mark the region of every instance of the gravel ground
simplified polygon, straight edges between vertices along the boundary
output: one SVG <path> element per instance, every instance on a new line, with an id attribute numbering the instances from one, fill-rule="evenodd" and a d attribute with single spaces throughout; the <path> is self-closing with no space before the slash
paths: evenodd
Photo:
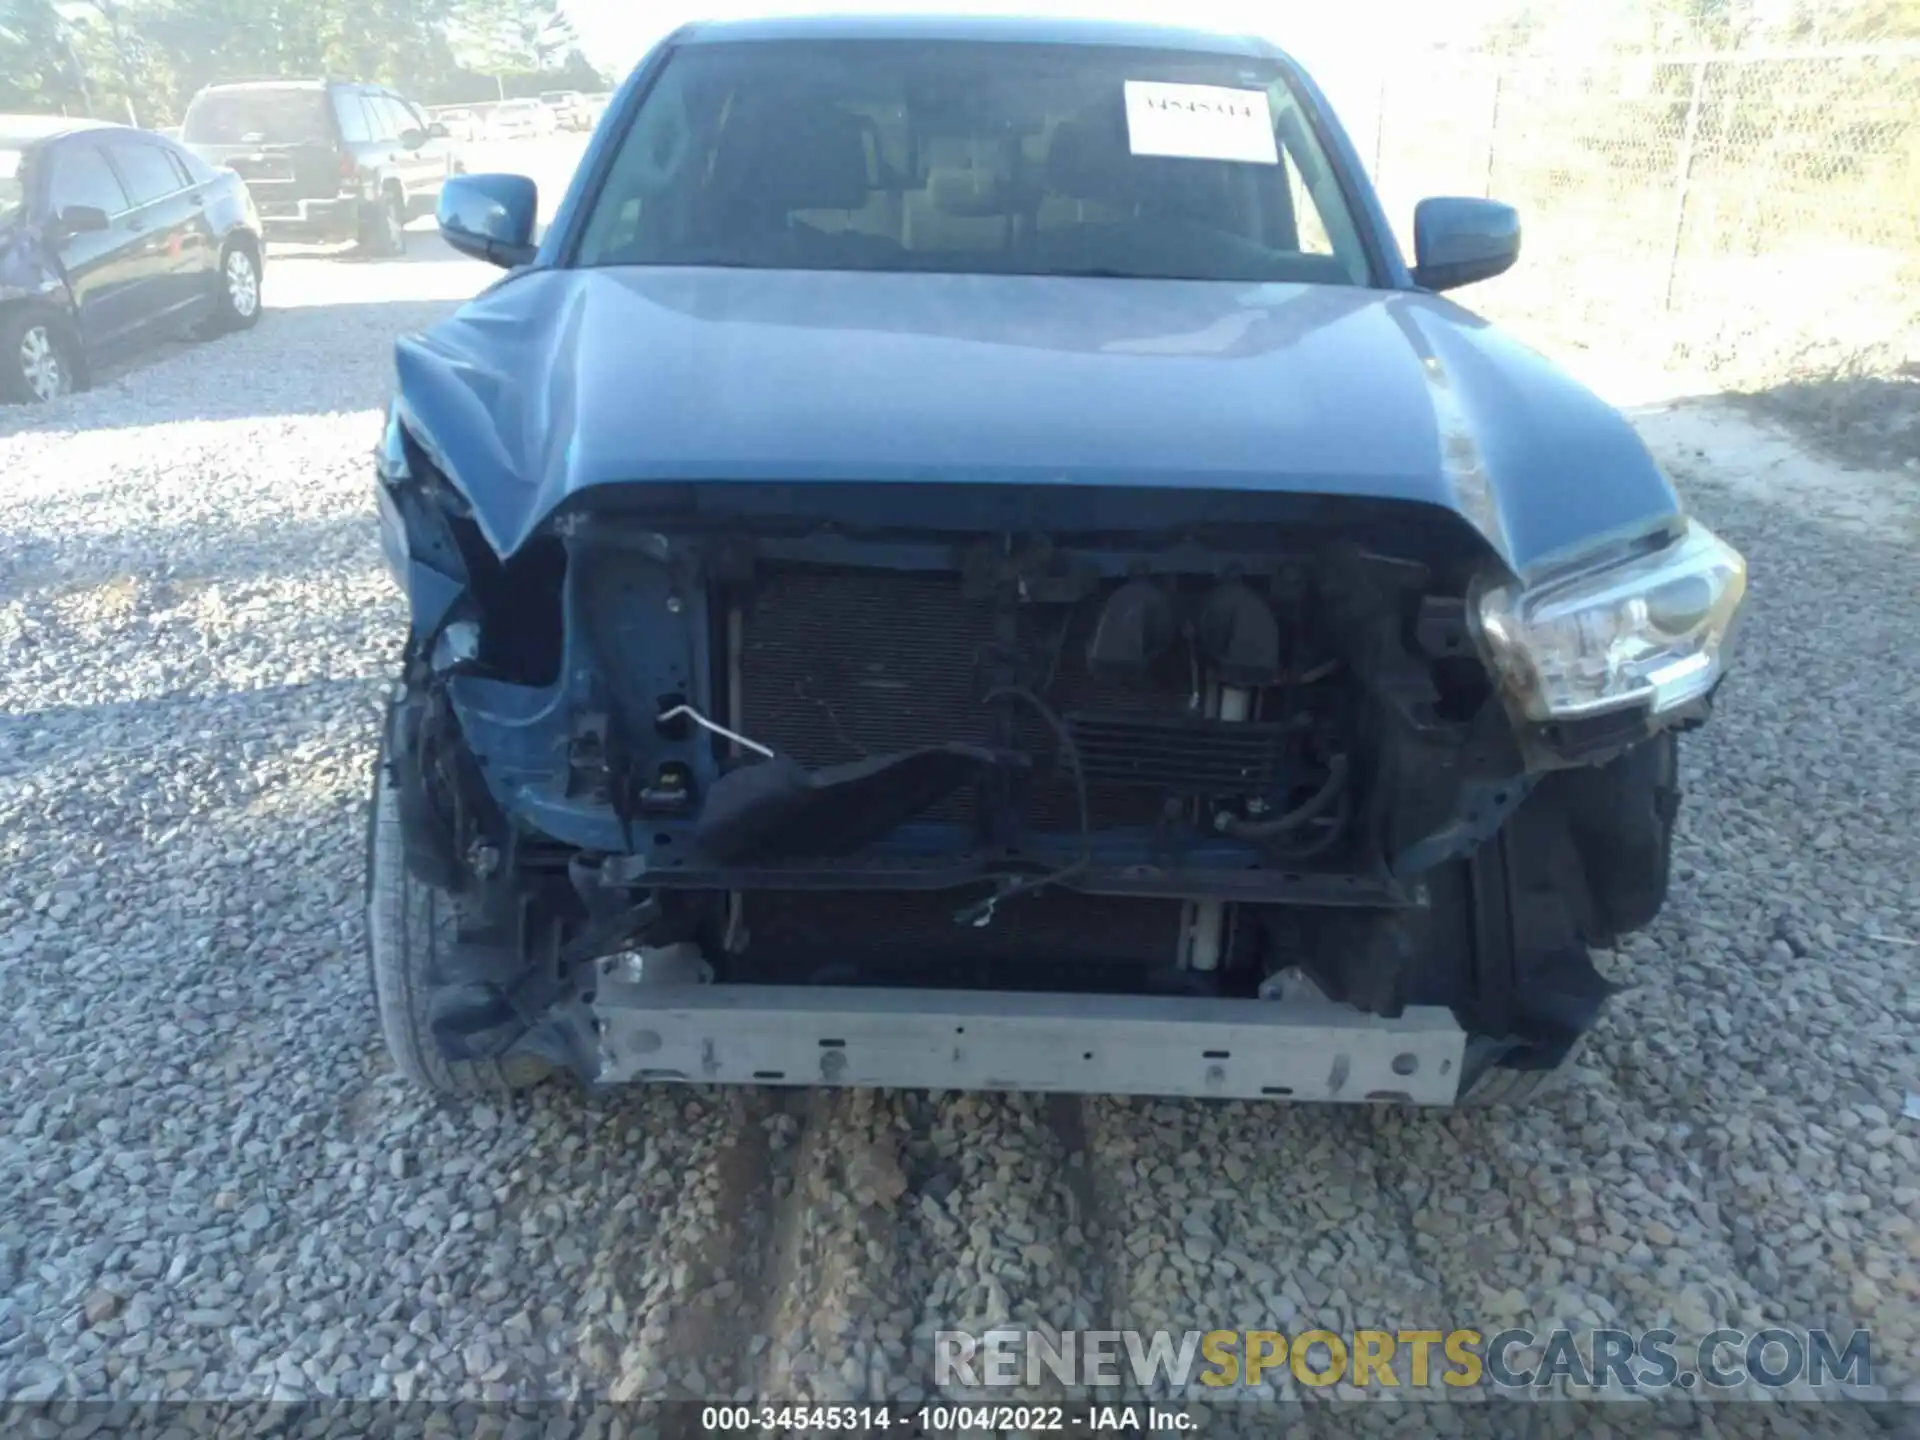
<path id="1" fill-rule="evenodd" d="M 369 465 L 395 332 L 427 322 L 487 274 L 423 245 L 407 263 L 282 260 L 268 270 L 270 312 L 256 332 L 174 352 L 55 407 L 0 418 L 0 1203 L 0 1396 L 29 1397 L 919 1396 L 939 1327 L 1429 1327 L 1872 1327 L 1882 1389 L 1920 1401 L 1920 1127 L 1899 1112 L 1919 1083 L 1920 755 L 1919 570 L 1912 485 L 1868 474 L 1823 487 L 1820 467 L 1729 411 L 1647 411 L 1644 428 L 1707 520 L 1748 553 L 1755 576 L 1741 666 L 1715 724 L 1686 744 L 1688 784 L 1674 900 L 1655 928 L 1602 962 L 1627 985 L 1568 1096 L 1525 1116 L 995 1097 L 675 1090 L 436 1107 L 397 1082 L 380 1048 L 359 945 L 363 829 L 376 701 L 403 617 L 375 556 Z"/>

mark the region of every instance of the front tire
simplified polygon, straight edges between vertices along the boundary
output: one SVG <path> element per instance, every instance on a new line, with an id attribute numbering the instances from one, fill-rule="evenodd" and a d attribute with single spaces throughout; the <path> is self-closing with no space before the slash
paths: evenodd
<path id="1" fill-rule="evenodd" d="M 250 328 L 258 322 L 261 310 L 262 276 L 257 251 L 242 242 L 230 241 L 222 253 L 217 281 L 215 312 L 202 333 L 211 336 Z"/>
<path id="2" fill-rule="evenodd" d="M 451 941 L 455 918 L 451 896 L 416 879 L 408 868 L 388 736 L 384 732 L 374 778 L 367 852 L 367 940 L 370 982 L 386 1046 L 400 1075 L 431 1093 L 451 1097 L 498 1095 L 531 1087 L 548 1077 L 548 1067 L 534 1056 L 510 1056 L 503 1060 L 451 1060 L 444 1054 L 429 1025 L 429 1003 L 437 958 Z"/>
<path id="3" fill-rule="evenodd" d="M 72 393 L 77 384 L 78 362 L 66 330 L 57 319 L 42 310 L 24 309 L 0 316 L 0 399 L 16 403 L 40 403 Z"/>

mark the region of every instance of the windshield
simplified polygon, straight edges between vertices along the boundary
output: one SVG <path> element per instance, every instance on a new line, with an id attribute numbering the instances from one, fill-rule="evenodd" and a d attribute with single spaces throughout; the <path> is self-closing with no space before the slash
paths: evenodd
<path id="1" fill-rule="evenodd" d="M 20 150 L 0 147 L 0 225 L 17 219 L 24 202 L 24 156 Z"/>
<path id="2" fill-rule="evenodd" d="M 324 91 L 311 87 L 204 91 L 189 105 L 182 127 L 182 139 L 190 144 L 279 144 L 330 143 L 332 135 Z"/>
<path id="3" fill-rule="evenodd" d="M 1080 275 L 1369 284 L 1370 267 L 1343 197 L 1296 98 L 1274 63 L 1240 57 L 1088 46 L 870 41 L 764 42 L 693 45 L 674 54 L 630 127 L 583 228 L 577 263 Z"/>

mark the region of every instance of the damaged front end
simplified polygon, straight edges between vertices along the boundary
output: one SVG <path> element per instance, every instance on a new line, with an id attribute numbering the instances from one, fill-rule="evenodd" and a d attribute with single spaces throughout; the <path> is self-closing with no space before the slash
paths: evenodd
<path id="1" fill-rule="evenodd" d="M 449 1056 L 535 1053 L 594 1082 L 647 1078 L 865 1083 L 1449 1101 L 1478 1066 L 1556 1064 L 1607 995 L 1586 949 L 1646 923 L 1663 900 L 1675 787 L 1672 733 L 1705 715 L 1743 577 L 1735 555 L 1696 527 L 1634 541 L 1594 584 L 1589 558 L 1521 586 L 1459 516 L 1408 502 L 1275 494 L 922 485 L 647 485 L 579 497 L 505 560 L 491 551 L 460 495 L 394 422 L 382 454 L 380 501 L 387 556 L 411 601 L 412 632 L 386 744 L 412 876 L 453 897 L 459 924 L 431 997 L 434 1032 Z M 1678 548 L 1687 564 L 1620 599 L 1618 576 Z M 1661 660 L 1639 633 L 1694 634 L 1701 659 Z"/>

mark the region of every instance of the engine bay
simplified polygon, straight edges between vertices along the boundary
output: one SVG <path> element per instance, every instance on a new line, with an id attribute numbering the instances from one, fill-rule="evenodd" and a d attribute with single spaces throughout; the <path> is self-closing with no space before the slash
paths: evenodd
<path id="1" fill-rule="evenodd" d="M 691 944 L 722 978 L 769 983 L 875 983 L 1253 994 L 1299 940 L 1293 912 L 1419 910 L 1427 872 L 1474 849 L 1524 798 L 1529 777 L 1464 625 L 1469 556 L 1403 543 L 1399 555 L 1280 526 L 1131 533 L 945 535 L 803 523 L 666 527 L 588 511 L 561 517 L 542 542 L 503 566 L 453 517 L 441 517 L 466 583 L 416 666 L 414 752 L 436 756 L 413 807 L 428 870 L 452 890 L 519 898 L 483 901 L 476 931 L 524 925 L 525 903 L 618 927 L 624 915 L 649 942 Z"/>

